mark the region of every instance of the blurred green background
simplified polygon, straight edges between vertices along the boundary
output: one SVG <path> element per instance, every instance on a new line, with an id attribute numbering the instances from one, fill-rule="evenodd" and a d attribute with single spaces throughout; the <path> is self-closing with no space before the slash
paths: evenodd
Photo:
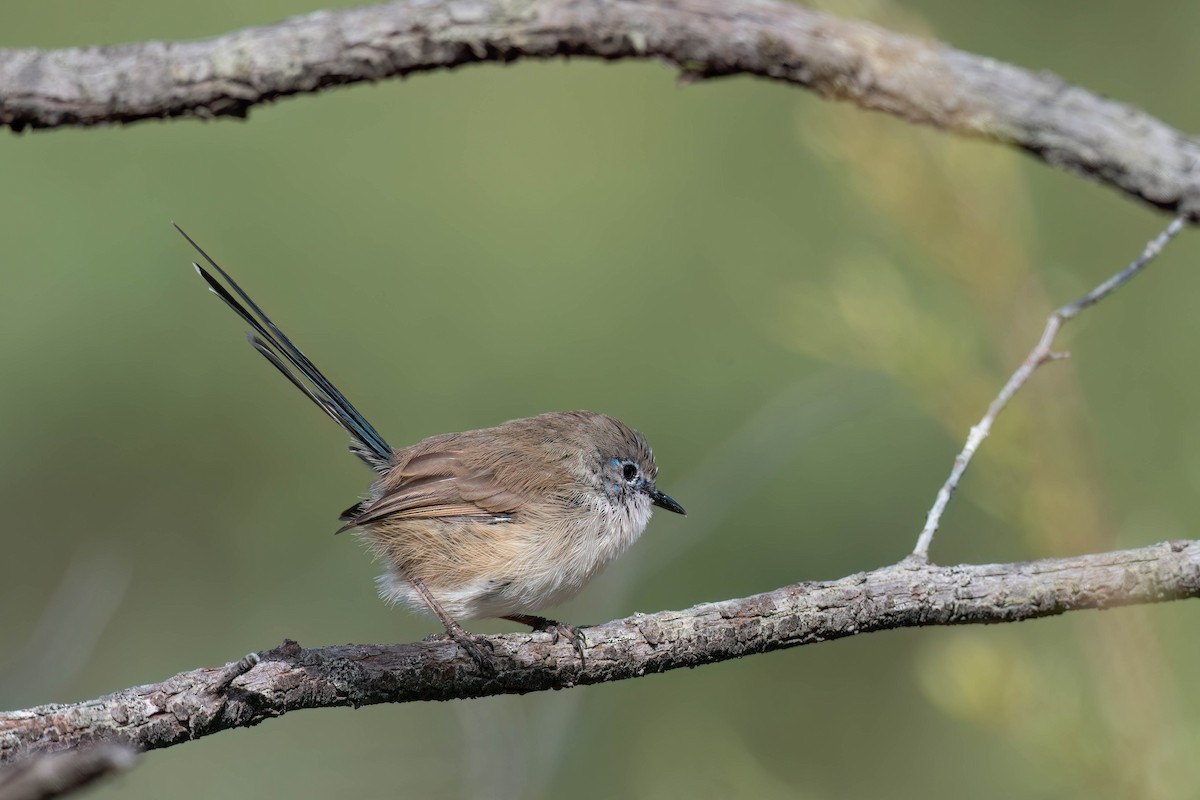
<path id="1" fill-rule="evenodd" d="M 287 636 L 307 645 L 420 639 L 437 625 L 377 601 L 370 558 L 353 540 L 329 535 L 371 476 L 344 448 L 343 436 L 247 347 L 238 321 L 201 287 L 173 219 L 230 269 L 395 444 L 549 410 L 583 407 L 612 413 L 642 430 L 658 452 L 662 487 L 689 508 L 688 519 L 659 514 L 631 552 L 556 616 L 579 624 L 763 591 L 804 579 L 830 579 L 893 562 L 908 552 L 967 429 L 1039 334 L 1046 314 L 1127 262 L 1167 218 L 996 145 L 961 140 L 743 77 L 680 88 L 661 65 L 578 61 L 478 67 L 304 96 L 252 111 L 249 121 L 183 121 L 0 137 L 0 404 L 0 506 L 8 512 L 0 576 L 0 708 L 82 699 L 274 646 Z M 1193 796 L 1200 777 L 1200 698 L 1185 688 L 1200 663 L 1191 602 L 1000 626 L 891 632 L 616 684 L 534 696 L 301 713 L 155 753 L 93 797 L 317 797 L 969 797 L 1166 798 Z M 1195 411 L 1200 243 L 1188 232 L 1141 279 L 1073 325 L 1063 338 L 1075 358 L 1042 370 L 1001 420 L 951 507 L 932 552 L 938 563 L 1014 560 L 1103 550 L 1199 535 L 1200 415 Z M 1200 4 L 1059 3 L 839 2 L 835 10 L 1062 77 L 1144 108 L 1184 131 L 1199 130 Z M 200 5 L 117 0 L 6 0 L 0 12 L 0 46 L 53 47 L 209 36 L 344 2 L 221 0 Z"/>

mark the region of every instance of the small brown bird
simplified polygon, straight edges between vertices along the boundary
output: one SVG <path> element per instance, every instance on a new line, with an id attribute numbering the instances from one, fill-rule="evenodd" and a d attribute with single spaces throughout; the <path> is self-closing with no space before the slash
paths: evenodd
<path id="1" fill-rule="evenodd" d="M 358 529 L 388 569 L 378 580 L 379 592 L 386 601 L 433 612 L 456 642 L 482 667 L 490 666 L 489 640 L 466 632 L 456 619 L 498 617 L 551 633 L 554 642 L 567 635 L 582 659 L 587 640 L 577 628 L 533 614 L 570 598 L 641 535 L 655 506 L 684 515 L 683 507 L 656 488 L 657 470 L 652 451 L 641 434 L 608 415 L 586 411 L 547 413 L 485 429 L 436 435 L 396 451 L 228 275 L 179 226 L 175 227 L 224 281 L 224 285 L 197 263 L 192 264 L 211 289 L 251 327 L 248 338 L 254 348 L 351 436 L 351 450 L 379 474 L 366 499 L 345 510 L 339 531 Z"/>

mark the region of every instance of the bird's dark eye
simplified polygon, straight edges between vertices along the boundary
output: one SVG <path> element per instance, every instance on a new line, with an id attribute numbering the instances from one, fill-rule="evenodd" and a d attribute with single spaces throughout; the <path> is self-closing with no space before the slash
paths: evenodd
<path id="1" fill-rule="evenodd" d="M 635 464 L 628 462 L 623 464 L 622 472 L 623 478 L 627 481 L 633 481 L 639 474 L 639 469 Z"/>

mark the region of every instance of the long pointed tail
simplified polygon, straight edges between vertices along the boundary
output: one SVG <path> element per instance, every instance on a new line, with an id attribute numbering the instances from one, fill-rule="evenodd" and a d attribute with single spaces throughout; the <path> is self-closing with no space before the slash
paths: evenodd
<path id="1" fill-rule="evenodd" d="M 176 229 L 228 285 L 228 289 L 203 267 L 193 261 L 193 266 L 208 285 L 210 291 L 219 297 L 254 330 L 246 334 L 253 347 L 314 403 L 343 428 L 353 438 L 351 449 L 372 468 L 381 473 L 389 467 L 392 449 L 368 421 L 292 342 L 224 270 L 177 225 L 173 224 Z"/>

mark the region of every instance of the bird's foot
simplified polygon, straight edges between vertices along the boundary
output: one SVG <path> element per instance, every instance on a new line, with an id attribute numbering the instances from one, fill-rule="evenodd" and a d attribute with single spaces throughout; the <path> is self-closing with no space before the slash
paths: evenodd
<path id="1" fill-rule="evenodd" d="M 494 645 L 488 637 L 482 635 L 470 633 L 458 625 L 446 626 L 445 636 L 453 641 L 467 653 L 480 671 L 489 674 L 497 673 L 497 658 L 494 653 Z"/>
<path id="2" fill-rule="evenodd" d="M 552 644 L 557 644 L 564 637 L 569 641 L 580 657 L 581 666 L 586 666 L 584 651 L 588 644 L 586 637 L 580 629 L 567 623 L 563 623 L 543 617 L 530 615 L 513 615 L 504 618 L 528 625 L 536 632 L 545 632 L 550 634 Z"/>

